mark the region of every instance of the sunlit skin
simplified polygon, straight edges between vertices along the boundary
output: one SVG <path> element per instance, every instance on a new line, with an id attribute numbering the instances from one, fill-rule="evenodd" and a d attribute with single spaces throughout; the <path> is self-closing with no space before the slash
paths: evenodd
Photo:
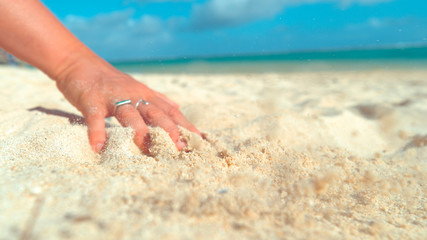
<path id="1" fill-rule="evenodd" d="M 99 152 L 104 148 L 106 140 L 105 125 L 104 118 L 114 116 L 124 127 L 132 127 L 135 131 L 134 142 L 143 152 L 148 153 L 150 139 L 147 125 L 158 126 L 167 131 L 179 150 L 185 147 L 185 143 L 181 140 L 178 126 L 182 126 L 195 133 L 200 134 L 196 127 L 186 119 L 180 111 L 178 104 L 169 99 L 162 94 L 153 90 L 129 76 L 119 71 L 88 48 L 65 28 L 42 3 L 37 0 L 0 0 L 0 47 L 4 49 L 41 70 L 54 80 L 58 88 L 69 102 L 75 106 L 83 115 L 87 125 L 90 145 L 94 151 Z M 127 99 L 132 99 L 132 104 L 122 105 L 114 112 L 115 103 Z M 140 104 L 135 110 L 135 103 L 142 98 L 149 102 L 149 105 Z"/>

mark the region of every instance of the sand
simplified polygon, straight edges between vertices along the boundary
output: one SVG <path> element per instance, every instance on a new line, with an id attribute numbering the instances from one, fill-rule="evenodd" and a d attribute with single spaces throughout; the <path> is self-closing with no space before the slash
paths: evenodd
<path id="1" fill-rule="evenodd" d="M 104 153 L 98 155 L 91 152 L 79 112 L 70 105 L 56 89 L 54 83 L 37 70 L 0 67 L 0 239 L 345 239 L 426 239 L 427 229 L 427 71 L 380 70 L 365 72 L 324 72 L 244 75 L 133 75 L 138 79 L 180 103 L 183 113 L 206 134 L 206 141 L 182 129 L 188 144 L 186 151 L 178 152 L 162 129 L 150 128 L 153 137 L 152 158 L 141 154 L 132 141 L 132 130 L 120 127 L 114 119 L 107 119 L 109 142 Z"/>

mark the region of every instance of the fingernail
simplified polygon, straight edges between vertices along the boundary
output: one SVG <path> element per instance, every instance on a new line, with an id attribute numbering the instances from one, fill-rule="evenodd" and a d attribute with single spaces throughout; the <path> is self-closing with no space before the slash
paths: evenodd
<path id="1" fill-rule="evenodd" d="M 98 143 L 94 146 L 93 147 L 94 151 L 98 153 L 103 149 L 104 144 L 100 143 Z"/>
<path id="2" fill-rule="evenodd" d="M 183 140 L 178 140 L 177 145 L 176 143 L 178 150 L 182 150 L 186 145 L 185 142 L 181 141 Z"/>

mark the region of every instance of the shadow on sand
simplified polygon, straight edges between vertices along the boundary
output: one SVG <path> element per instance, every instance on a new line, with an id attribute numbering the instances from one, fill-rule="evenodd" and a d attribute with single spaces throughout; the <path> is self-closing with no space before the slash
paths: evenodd
<path id="1" fill-rule="evenodd" d="M 70 123 L 73 124 L 86 125 L 86 122 L 84 118 L 78 115 L 70 113 L 65 112 L 60 110 L 54 109 L 49 109 L 42 107 L 38 106 L 27 110 L 30 111 L 36 111 L 41 112 L 50 115 L 52 115 L 67 118 Z"/>

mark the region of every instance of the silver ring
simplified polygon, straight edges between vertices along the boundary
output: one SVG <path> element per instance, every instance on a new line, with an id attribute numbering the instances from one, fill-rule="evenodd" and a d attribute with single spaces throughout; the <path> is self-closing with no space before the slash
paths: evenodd
<path id="1" fill-rule="evenodd" d="M 140 104 L 147 105 L 151 104 L 150 103 L 141 98 L 141 99 L 138 100 L 135 106 L 136 110 Z"/>
<path id="2" fill-rule="evenodd" d="M 121 106 L 128 104 L 131 104 L 131 100 L 129 99 L 127 100 L 120 101 L 115 103 L 114 111 L 114 115 L 116 113 L 117 109 Z"/>

